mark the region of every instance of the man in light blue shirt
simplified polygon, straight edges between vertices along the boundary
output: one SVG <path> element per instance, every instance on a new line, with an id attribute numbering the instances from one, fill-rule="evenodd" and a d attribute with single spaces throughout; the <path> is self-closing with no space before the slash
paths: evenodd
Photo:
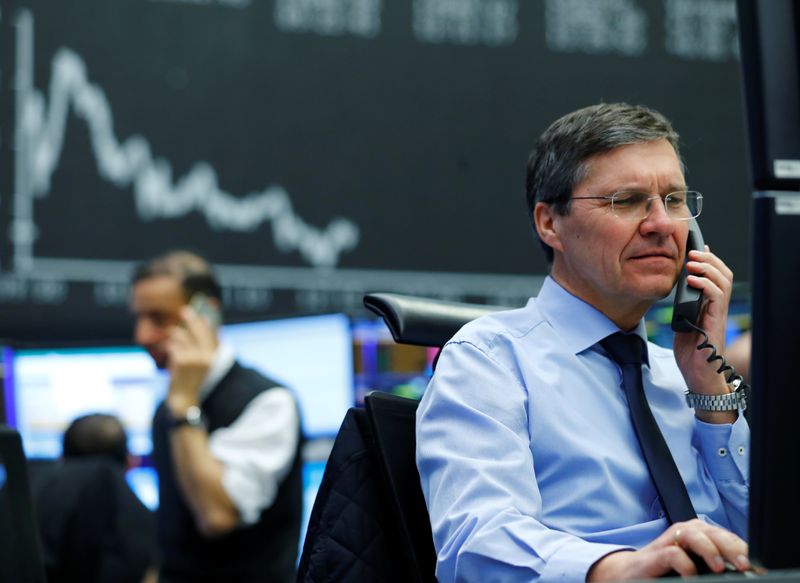
<path id="1" fill-rule="evenodd" d="M 686 406 L 685 390 L 717 399 L 732 390 L 715 364 L 706 362 L 710 351 L 695 349 L 702 339 L 695 333 L 676 334 L 674 352 L 647 342 L 642 377 L 645 394 L 699 518 L 670 525 L 638 441 L 623 388 L 621 368 L 598 343 L 615 332 L 630 332 L 646 340 L 642 318 L 653 303 L 669 294 L 684 263 L 689 218 L 700 213 L 702 196 L 686 187 L 675 131 L 662 115 L 647 108 L 622 104 L 604 104 L 581 109 L 559 119 L 541 136 L 529 162 L 527 186 L 530 216 L 552 268 L 538 296 L 521 309 L 489 315 L 465 326 L 442 350 L 435 374 L 418 409 L 417 461 L 432 523 L 439 581 L 612 581 L 647 578 L 674 572 L 685 576 L 697 573 L 693 555 L 719 573 L 727 562 L 742 570 L 749 568 L 745 543 L 749 430 L 739 410 L 692 410 Z M 689 253 L 689 284 L 703 291 L 705 301 L 698 324 L 717 348 L 722 349 L 733 274 L 709 249 Z"/>

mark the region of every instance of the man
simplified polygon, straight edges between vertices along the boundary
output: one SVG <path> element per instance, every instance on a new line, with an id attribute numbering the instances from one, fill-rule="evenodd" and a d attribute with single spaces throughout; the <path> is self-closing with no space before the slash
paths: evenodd
<path id="1" fill-rule="evenodd" d="M 124 473 L 129 464 L 126 433 L 118 418 L 106 414 L 92 414 L 79 417 L 70 424 L 63 437 L 63 458 L 58 464 L 31 467 L 31 487 L 44 554 L 47 579 L 52 583 L 138 583 L 155 581 L 155 525 L 151 513 L 129 488 Z"/>
<path id="2" fill-rule="evenodd" d="M 294 581 L 302 507 L 299 413 L 294 399 L 287 389 L 236 362 L 230 348 L 219 342 L 213 320 L 220 314 L 221 292 L 209 265 L 199 256 L 179 251 L 166 254 L 141 266 L 133 276 L 131 305 L 136 318 L 135 341 L 146 349 L 159 367 L 169 369 L 170 381 L 167 396 L 156 412 L 153 427 L 154 458 L 159 477 L 158 531 L 162 562 L 159 580 L 163 583 L 183 581 Z"/>
<path id="3" fill-rule="evenodd" d="M 700 196 L 687 190 L 677 145 L 678 137 L 667 120 L 653 110 L 621 104 L 603 104 L 575 111 L 556 121 L 540 138 L 528 164 L 527 195 L 531 220 L 550 261 L 550 273 L 537 297 L 522 309 L 498 313 L 468 324 L 445 347 L 418 411 L 417 460 L 438 554 L 438 581 L 612 581 L 647 578 L 674 572 L 685 576 L 696 573 L 694 558 L 720 573 L 728 563 L 742 570 L 749 568 L 745 543 L 749 430 L 738 409 L 714 411 L 687 408 L 684 390 L 718 399 L 732 390 L 707 360 L 709 350 L 697 350 L 698 334 L 676 334 L 674 353 L 647 342 L 642 317 L 653 303 L 669 294 L 684 263 L 689 219 L 699 213 Z M 626 391 L 638 378 L 645 394 L 698 518 L 671 524 L 638 437 Z M 702 290 L 706 301 L 698 323 L 718 349 L 722 348 L 733 273 L 707 249 L 689 253 L 688 284 Z M 620 337 L 646 351 L 637 365 L 620 364 L 606 339 Z M 628 382 L 628 369 L 638 376 Z"/>

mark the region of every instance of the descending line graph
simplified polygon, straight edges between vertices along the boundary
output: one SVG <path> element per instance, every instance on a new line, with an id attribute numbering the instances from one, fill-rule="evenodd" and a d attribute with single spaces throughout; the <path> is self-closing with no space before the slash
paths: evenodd
<path id="1" fill-rule="evenodd" d="M 76 52 L 62 46 L 53 54 L 51 75 L 47 96 L 33 85 L 34 51 L 34 17 L 30 10 L 20 10 L 15 17 L 16 45 L 15 105 L 17 116 L 14 138 L 15 160 L 14 208 L 10 234 L 13 245 L 13 268 L 17 274 L 32 271 L 35 259 L 34 246 L 38 231 L 34 215 L 34 200 L 50 196 L 52 178 L 61 160 L 68 117 L 72 113 L 86 124 L 99 176 L 119 189 L 132 188 L 138 218 L 144 221 L 179 218 L 196 211 L 202 215 L 212 230 L 248 233 L 267 223 L 271 229 L 273 243 L 279 252 L 287 254 L 297 252 L 307 265 L 314 267 L 336 267 L 343 254 L 356 248 L 360 238 L 359 228 L 352 220 L 340 217 L 332 219 L 326 227 L 320 229 L 308 223 L 294 211 L 289 194 L 282 186 L 274 185 L 239 197 L 222 189 L 216 169 L 209 162 L 197 161 L 184 176 L 174 177 L 170 161 L 154 154 L 149 143 L 142 135 L 132 135 L 121 141 L 115 136 L 112 108 L 103 90 L 90 81 L 85 62 Z"/>

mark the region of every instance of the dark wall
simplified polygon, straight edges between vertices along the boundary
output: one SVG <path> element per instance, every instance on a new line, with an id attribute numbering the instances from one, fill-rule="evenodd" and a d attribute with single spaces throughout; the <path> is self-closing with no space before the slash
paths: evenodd
<path id="1" fill-rule="evenodd" d="M 73 0 L 69 2 L 1 0 L 0 5 L 0 219 L 7 235 L 0 246 L 0 336 L 17 339 L 125 337 L 129 330 L 127 279 L 132 263 L 172 247 L 187 247 L 201 252 L 220 265 L 233 319 L 280 313 L 354 309 L 364 291 L 381 289 L 510 304 L 534 293 L 547 267 L 532 236 L 524 204 L 524 166 L 534 139 L 556 116 L 600 100 L 644 103 L 665 112 L 680 130 L 690 186 L 707 195 L 701 223 L 707 241 L 745 281 L 748 277 L 749 195 L 739 86 L 734 0 L 547 0 Z"/>

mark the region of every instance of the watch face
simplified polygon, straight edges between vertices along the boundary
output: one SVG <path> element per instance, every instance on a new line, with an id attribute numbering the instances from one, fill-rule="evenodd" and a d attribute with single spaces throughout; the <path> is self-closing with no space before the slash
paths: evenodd
<path id="1" fill-rule="evenodd" d="M 192 406 L 187 409 L 186 414 L 186 420 L 189 424 L 194 426 L 202 424 L 202 413 L 199 407 L 195 406 Z"/>

